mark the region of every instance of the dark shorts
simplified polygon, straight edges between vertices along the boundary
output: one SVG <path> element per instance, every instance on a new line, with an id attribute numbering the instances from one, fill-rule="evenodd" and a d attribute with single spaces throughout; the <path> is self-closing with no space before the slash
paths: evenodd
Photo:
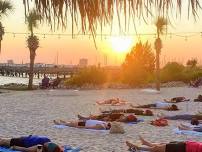
<path id="1" fill-rule="evenodd" d="M 186 152 L 186 143 L 184 142 L 172 142 L 166 145 L 166 152 Z"/>
<path id="2" fill-rule="evenodd" d="M 10 146 L 14 146 L 25 147 L 23 140 L 23 137 L 19 137 L 21 138 L 12 138 L 10 142 Z"/>
<path id="3" fill-rule="evenodd" d="M 86 123 L 85 121 L 79 121 L 78 124 L 78 126 L 83 126 L 84 127 Z"/>

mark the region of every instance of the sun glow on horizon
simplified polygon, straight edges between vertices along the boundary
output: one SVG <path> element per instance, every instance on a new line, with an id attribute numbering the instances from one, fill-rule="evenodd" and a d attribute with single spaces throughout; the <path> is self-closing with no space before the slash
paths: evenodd
<path id="1" fill-rule="evenodd" d="M 118 53 L 126 53 L 130 51 L 130 49 L 132 46 L 134 42 L 133 38 L 129 37 L 112 37 L 110 40 L 111 46 L 113 51 L 117 52 Z"/>

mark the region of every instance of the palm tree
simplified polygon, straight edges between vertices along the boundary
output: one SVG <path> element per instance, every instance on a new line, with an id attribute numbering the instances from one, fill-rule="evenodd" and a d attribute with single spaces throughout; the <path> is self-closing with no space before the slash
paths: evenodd
<path id="1" fill-rule="evenodd" d="M 34 0 L 23 0 L 25 11 L 28 12 L 32 2 L 34 2 L 37 10 L 41 14 L 42 14 L 44 19 L 45 19 L 50 23 L 51 27 L 57 27 L 57 25 L 64 27 L 67 27 L 67 24 L 70 24 L 72 29 L 72 34 L 74 31 L 74 26 L 78 28 L 79 30 L 82 29 L 82 32 L 85 33 L 90 31 L 94 37 L 96 33 L 97 26 L 101 26 L 101 30 L 106 25 L 113 25 L 114 18 L 118 18 L 120 28 L 123 30 L 122 26 L 128 27 L 131 21 L 136 21 L 136 19 L 140 18 L 144 19 L 148 19 L 156 13 L 155 11 L 157 10 L 165 16 L 169 16 L 173 14 L 173 11 L 180 15 L 183 6 L 186 5 L 188 14 L 193 14 L 194 17 L 197 17 L 197 13 L 201 7 L 201 0 L 186 0 L 188 1 L 182 0 L 84 0 Z M 72 17 L 72 22 L 67 22 L 67 18 Z M 81 24 L 81 27 L 77 26 Z"/>
<path id="2" fill-rule="evenodd" d="M 13 8 L 12 4 L 8 1 L 6 1 L 0 0 L 0 19 L 4 18 L 2 17 L 9 15 L 7 14 L 13 10 Z M 0 54 L 1 52 L 1 43 L 3 39 L 3 35 L 5 34 L 4 28 L 1 22 L 0 23 Z"/>
<path id="3" fill-rule="evenodd" d="M 155 41 L 156 58 L 156 88 L 159 92 L 160 90 L 160 55 L 162 47 L 162 42 L 160 36 L 161 35 L 163 35 L 167 27 L 168 22 L 166 21 L 168 20 L 163 17 L 158 17 L 155 24 L 157 31 L 157 37 Z"/>
<path id="4" fill-rule="evenodd" d="M 34 28 L 37 28 L 38 26 L 38 22 L 41 18 L 41 16 L 34 10 L 30 11 L 30 12 L 26 18 L 27 23 L 28 27 L 28 29 L 30 32 L 31 33 L 27 40 L 27 45 L 29 49 L 30 53 L 30 63 L 29 80 L 28 89 L 32 90 L 33 78 L 34 62 L 36 54 L 36 51 L 39 46 L 39 39 L 34 34 Z"/>

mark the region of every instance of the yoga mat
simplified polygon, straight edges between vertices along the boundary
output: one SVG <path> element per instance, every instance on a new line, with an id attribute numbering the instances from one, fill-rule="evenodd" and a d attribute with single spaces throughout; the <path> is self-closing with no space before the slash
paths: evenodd
<path id="1" fill-rule="evenodd" d="M 143 89 L 141 91 L 146 93 L 150 93 L 157 94 L 161 92 L 153 89 Z"/>
<path id="2" fill-rule="evenodd" d="M 80 152 L 81 148 L 79 147 L 75 148 L 71 146 L 67 145 L 65 145 L 64 148 L 64 152 Z"/>
<path id="3" fill-rule="evenodd" d="M 0 152 L 21 152 L 19 151 L 13 150 L 9 148 L 4 147 L 0 147 Z"/>
<path id="4" fill-rule="evenodd" d="M 66 126 L 64 125 L 55 125 L 52 127 L 59 129 L 71 128 L 76 129 L 87 131 L 96 132 L 105 133 L 109 133 L 109 130 L 102 130 L 88 129 L 78 128 Z"/>
<path id="5" fill-rule="evenodd" d="M 79 147 L 74 148 L 74 147 L 67 145 L 65 145 L 64 148 L 64 152 L 80 152 L 81 148 Z M 4 147 L 0 147 L 0 152 L 20 152 L 22 151 L 13 150 L 9 148 Z"/>
<path id="6" fill-rule="evenodd" d="M 196 136 L 202 136 L 202 132 L 191 131 L 185 130 L 180 130 L 177 128 L 173 130 L 175 131 L 174 132 L 177 134 L 185 135 Z"/>
<path id="7" fill-rule="evenodd" d="M 137 124 L 141 122 L 144 122 L 144 119 L 139 118 L 136 122 L 129 122 L 125 124 L 132 125 Z"/>

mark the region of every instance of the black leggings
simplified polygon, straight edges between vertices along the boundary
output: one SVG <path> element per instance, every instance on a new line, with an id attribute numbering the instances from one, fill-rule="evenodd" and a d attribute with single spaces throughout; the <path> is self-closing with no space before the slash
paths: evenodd
<path id="1" fill-rule="evenodd" d="M 166 144 L 166 152 L 186 152 L 186 143 L 184 142 L 171 142 L 168 144 Z"/>

